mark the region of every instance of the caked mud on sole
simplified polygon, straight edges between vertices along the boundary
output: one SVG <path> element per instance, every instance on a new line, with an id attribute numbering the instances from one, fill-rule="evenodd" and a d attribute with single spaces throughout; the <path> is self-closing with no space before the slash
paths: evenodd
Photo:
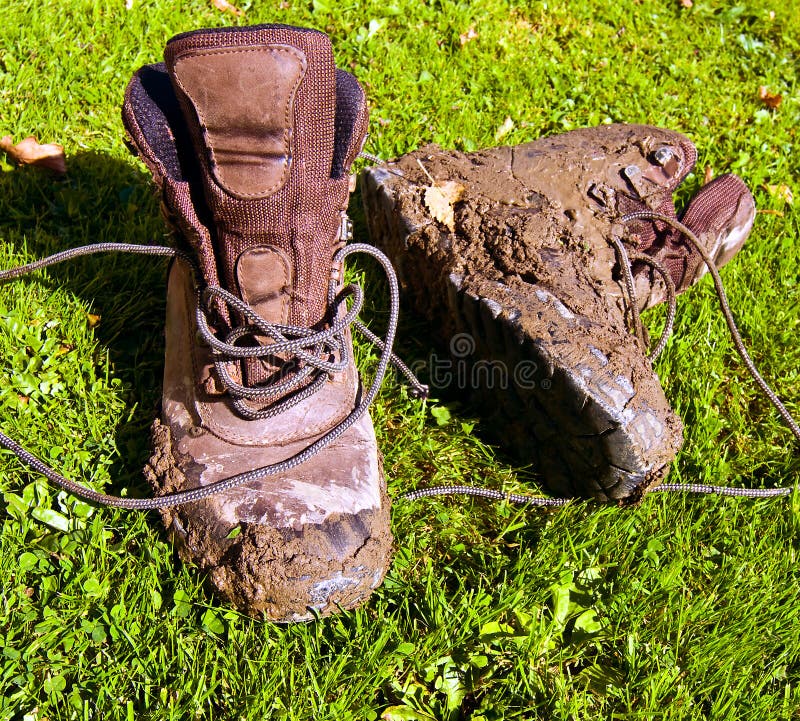
<path id="1" fill-rule="evenodd" d="M 668 403 L 642 343 L 627 330 L 619 283 L 614 278 L 614 251 L 606 244 L 588 243 L 581 237 L 579 217 L 573 232 L 557 232 L 564 209 L 521 181 L 511 165 L 520 161 L 508 147 L 473 154 L 449 153 L 432 146 L 403 157 L 398 164 L 366 170 L 362 177 L 362 194 L 372 241 L 391 256 L 404 289 L 415 309 L 433 322 L 434 333 L 450 350 L 450 370 L 437 382 L 454 384 L 485 414 L 489 430 L 539 471 L 552 491 L 561 495 L 590 495 L 602 500 L 629 502 L 638 500 L 648 488 L 661 482 L 682 442 L 682 424 Z M 434 218 L 425 204 L 425 189 L 431 184 L 422 171 L 438 181 L 452 180 L 463 186 L 463 197 L 455 204 L 453 231 Z"/>

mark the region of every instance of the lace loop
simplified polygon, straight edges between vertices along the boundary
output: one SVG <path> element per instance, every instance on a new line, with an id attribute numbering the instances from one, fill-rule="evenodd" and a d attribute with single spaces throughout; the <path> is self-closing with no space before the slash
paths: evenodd
<path id="1" fill-rule="evenodd" d="M 645 336 L 639 310 L 632 270 L 632 262 L 642 262 L 653 268 L 661 277 L 665 285 L 667 296 L 668 310 L 665 325 L 659 340 L 653 350 L 648 353 L 648 359 L 652 362 L 659 356 L 664 349 L 673 330 L 677 306 L 675 285 L 666 269 L 654 259 L 646 255 L 639 253 L 629 254 L 619 238 L 612 236 L 610 241 L 615 250 L 624 280 L 624 286 L 628 295 L 628 303 L 631 316 L 634 334 L 646 346 Z"/>
<path id="2" fill-rule="evenodd" d="M 759 373 L 748 353 L 733 317 L 719 272 L 714 261 L 710 256 L 704 246 L 691 229 L 676 219 L 663 214 L 651 211 L 637 211 L 621 217 L 621 222 L 626 223 L 641 219 L 654 220 L 666 223 L 683 234 L 702 258 L 705 263 L 712 278 L 721 308 L 724 317 L 735 347 L 749 373 L 766 397 L 779 413 L 796 439 L 800 442 L 800 427 L 771 388 Z"/>
<path id="3" fill-rule="evenodd" d="M 129 244 L 103 243 L 74 248 L 25 265 L 0 272 L 0 282 L 16 278 L 39 269 L 76 257 L 105 252 L 121 252 L 177 258 L 187 263 L 192 270 L 199 288 L 196 297 L 196 317 L 200 335 L 218 356 L 217 367 L 226 385 L 239 393 L 243 387 L 232 378 L 225 367 L 226 358 L 265 357 L 281 352 L 293 353 L 307 364 L 296 374 L 317 375 L 308 385 L 265 409 L 253 411 L 244 402 L 244 394 L 232 399 L 233 405 L 247 418 L 265 418 L 275 416 L 318 391 L 332 373 L 350 361 L 344 336 L 350 323 L 363 330 L 363 325 L 355 320 L 363 304 L 363 292 L 356 284 L 349 285 L 340 292 L 334 279 L 329 285 L 328 297 L 335 319 L 328 328 L 320 331 L 267 322 L 245 303 L 223 289 L 214 287 L 204 288 L 198 266 L 188 254 L 170 247 Z M 399 312 L 399 290 L 396 276 L 389 260 L 382 252 L 369 245 L 357 243 L 345 246 L 335 254 L 333 262 L 342 264 L 349 255 L 360 253 L 370 255 L 380 263 L 388 279 L 390 299 L 389 317 L 385 338 L 381 343 L 378 365 L 371 383 L 358 404 L 347 417 L 301 451 L 279 462 L 245 472 L 206 486 L 159 497 L 140 499 L 125 498 L 101 493 L 64 477 L 0 431 L 0 446 L 10 450 L 22 463 L 73 495 L 95 503 L 134 510 L 160 509 L 200 500 L 236 487 L 288 471 L 308 460 L 347 431 L 366 411 L 377 395 L 390 363 L 398 364 L 405 375 L 411 372 L 392 352 Z M 206 316 L 205 303 L 217 298 L 222 299 L 250 321 L 246 331 L 234 331 L 222 342 L 213 334 Z M 234 343 L 246 335 L 252 335 L 254 330 L 276 340 L 268 346 L 239 346 Z M 414 388 L 421 395 L 427 394 L 427 388 L 412 376 Z M 342 314 L 340 309 L 350 295 L 354 304 Z M 326 359 L 338 353 L 341 359 L 337 362 Z"/>

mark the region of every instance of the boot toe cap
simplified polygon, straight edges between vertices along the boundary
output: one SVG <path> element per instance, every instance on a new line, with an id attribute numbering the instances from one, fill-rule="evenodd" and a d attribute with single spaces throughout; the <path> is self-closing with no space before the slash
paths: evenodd
<path id="1" fill-rule="evenodd" d="M 392 543 L 389 515 L 390 508 L 369 415 L 365 415 L 350 429 L 308 461 L 288 471 L 251 482 L 195 502 L 161 511 L 165 522 L 183 560 L 207 572 L 209 580 L 218 593 L 243 612 L 278 622 L 301 621 L 359 605 L 381 582 L 389 565 Z M 224 442 L 211 436 L 192 439 L 205 452 L 192 457 L 175 450 L 180 447 L 167 424 L 156 421 L 153 432 L 154 454 L 146 474 L 159 495 L 221 480 L 214 471 L 225 467 L 227 478 L 242 468 L 252 469 L 273 463 L 291 452 L 291 448 L 226 448 Z M 236 464 L 230 461 L 232 451 L 238 453 Z"/>

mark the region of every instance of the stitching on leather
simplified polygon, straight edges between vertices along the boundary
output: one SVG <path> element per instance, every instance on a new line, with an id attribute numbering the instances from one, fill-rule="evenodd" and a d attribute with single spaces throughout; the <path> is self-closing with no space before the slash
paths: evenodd
<path id="1" fill-rule="evenodd" d="M 280 53 L 290 55 L 300 60 L 300 71 L 288 99 L 284 113 L 284 122 L 283 143 L 285 151 L 283 166 L 283 171 L 279 180 L 274 185 L 259 193 L 244 193 L 231 191 L 218 180 L 212 169 L 212 174 L 222 187 L 236 197 L 244 199 L 255 199 L 264 198 L 283 188 L 288 180 L 291 161 L 290 145 L 293 126 L 291 117 L 295 97 L 300 85 L 306 74 L 307 66 L 305 53 L 289 46 L 272 45 L 259 48 L 218 49 L 214 48 L 205 48 L 183 52 L 176 57 L 173 63 L 173 74 L 182 91 L 191 102 L 201 124 L 201 129 L 205 135 L 206 124 L 204 115 L 198 108 L 194 99 L 184 86 L 177 74 L 178 67 L 183 60 L 194 57 L 240 54 L 260 53 L 266 50 L 269 54 Z M 209 148 L 212 158 L 216 164 L 214 147 L 209 144 Z"/>
<path id="2" fill-rule="evenodd" d="M 281 263 L 281 267 L 283 272 L 281 285 L 283 289 L 291 285 L 293 278 L 291 260 L 281 249 L 275 246 L 258 246 L 245 250 L 236 261 L 236 279 L 242 299 L 253 308 L 254 304 L 252 297 L 248 292 L 247 287 L 242 282 L 240 274 L 241 263 L 255 256 L 259 256 L 268 254 L 276 256 Z M 285 324 L 288 320 L 288 315 L 290 295 L 282 290 L 280 298 L 280 311 L 279 322 Z M 259 361 L 264 368 L 268 367 L 267 362 L 263 359 Z"/>
<path id="3" fill-rule="evenodd" d="M 252 306 L 251 300 L 247 291 L 247 288 L 243 286 L 239 277 L 239 264 L 244 256 L 260 254 L 270 254 L 275 255 L 282 261 L 282 265 L 284 272 L 283 276 L 284 280 L 282 284 L 284 287 L 291 284 L 292 280 L 292 271 L 291 262 L 286 253 L 276 246 L 258 246 L 245 250 L 239 257 L 236 262 L 236 278 L 242 298 L 247 303 Z M 281 323 L 286 323 L 288 318 L 288 311 L 290 296 L 286 293 L 282 293 L 281 300 Z"/>
<path id="4" fill-rule="evenodd" d="M 132 85 L 133 81 L 126 87 L 123 106 L 123 126 L 126 134 L 139 153 L 139 157 L 154 177 L 157 186 L 161 188 L 165 178 L 169 175 L 161 162 L 152 150 L 133 110 L 133 104 L 131 100 Z"/>
<path id="5" fill-rule="evenodd" d="M 308 427 L 300 435 L 296 430 L 272 436 L 269 429 L 262 435 L 258 436 L 241 434 L 218 422 L 213 416 L 213 408 L 208 404 L 198 399 L 195 403 L 203 409 L 200 414 L 204 425 L 216 436 L 224 441 L 247 446 L 266 446 L 297 441 L 312 437 L 328 429 L 340 421 L 350 412 L 351 408 L 343 404 L 339 412 Z M 356 374 L 351 366 L 348 370 L 346 378 L 346 393 L 348 398 L 353 398 L 356 385 Z M 319 399 L 314 395 L 296 408 L 302 408 L 306 405 L 318 404 Z M 215 403 L 227 403 L 222 398 Z M 324 393 L 326 389 L 322 389 L 319 393 Z M 198 378 L 195 370 L 195 378 Z"/>

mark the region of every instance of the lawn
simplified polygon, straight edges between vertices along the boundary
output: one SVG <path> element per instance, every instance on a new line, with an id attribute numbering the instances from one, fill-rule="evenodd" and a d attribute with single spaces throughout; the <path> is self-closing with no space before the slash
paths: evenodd
<path id="1" fill-rule="evenodd" d="M 2 452 L 0 556 L 0 720 L 40 721 L 62 719 L 357 719 L 479 721 L 498 719 L 788 719 L 800 716 L 800 495 L 769 501 L 656 493 L 629 510 L 579 500 L 554 511 L 463 499 L 397 502 L 392 513 L 397 553 L 386 581 L 362 609 L 305 625 L 282 627 L 240 616 L 211 597 L 194 571 L 177 562 L 156 516 L 93 507 L 59 493 Z M 686 132 L 699 148 L 698 170 L 687 181 L 681 199 L 696 191 L 707 173 L 737 172 L 752 188 L 760 212 L 747 247 L 722 272 L 744 339 L 757 365 L 796 417 L 800 412 L 800 264 L 796 253 L 800 224 L 800 6 L 795 0 L 718 3 L 709 0 L 553 1 L 273 0 L 242 2 L 243 17 L 218 10 L 209 2 L 0 0 L 0 135 L 62 143 L 68 153 L 66 178 L 0 161 L 0 267 L 90 242 L 164 242 L 167 236 L 147 172 L 125 149 L 119 111 L 126 82 L 140 65 L 158 60 L 169 36 L 196 27 L 277 22 L 320 28 L 331 35 L 338 64 L 356 74 L 366 88 L 372 112 L 367 150 L 386 159 L 428 142 L 465 150 L 507 144 L 603 122 L 645 122 Z M 0 428 L 73 478 L 111 492 L 147 493 L 140 469 L 148 454 L 148 427 L 157 410 L 162 369 L 165 261 L 134 256 L 82 259 L 0 289 Z M 733 350 L 709 278 L 680 298 L 675 333 L 656 365 L 668 397 L 685 422 L 685 445 L 669 476 L 672 481 L 760 487 L 793 485 L 800 471 L 798 446 L 749 378 Z M 536 468 L 488 443 L 479 412 L 449 397 L 418 402 L 395 376 L 389 377 L 372 411 L 392 494 L 441 483 L 470 483 L 540 494 Z M 410 362 L 427 357 L 435 341 L 420 320 L 405 312 L 397 350 Z M 386 315 L 385 289 L 368 261 L 352 270 L 371 295 L 365 317 L 378 329 Z M 358 195 L 351 202 L 358 240 L 367 240 Z M 374 368 L 374 353 L 358 346 L 365 376 Z M 645 320 L 657 328 L 663 312 L 655 310 Z"/>

